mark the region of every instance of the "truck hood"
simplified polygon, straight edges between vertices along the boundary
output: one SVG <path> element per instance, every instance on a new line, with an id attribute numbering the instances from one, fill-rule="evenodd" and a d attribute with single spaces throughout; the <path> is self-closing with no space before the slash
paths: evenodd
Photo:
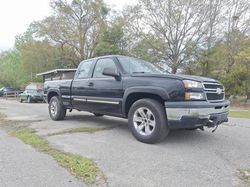
<path id="1" fill-rule="evenodd" d="M 181 75 L 175 75 L 177 76 L 184 80 L 185 79 L 193 80 L 201 82 L 220 82 L 216 80 L 211 78 L 199 76 L 187 75 L 182 74 L 184 75 L 179 74 Z"/>
<path id="2" fill-rule="evenodd" d="M 147 77 L 164 78 L 168 78 L 182 80 L 192 80 L 202 82 L 214 82 L 218 83 L 220 82 L 216 80 L 211 78 L 199 76 L 188 75 L 180 74 L 149 74 L 139 73 L 137 74 L 133 74 L 130 76 L 135 77 Z"/>

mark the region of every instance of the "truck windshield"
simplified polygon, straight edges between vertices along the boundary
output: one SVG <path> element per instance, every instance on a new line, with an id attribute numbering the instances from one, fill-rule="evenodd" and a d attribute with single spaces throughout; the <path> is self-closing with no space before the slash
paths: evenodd
<path id="1" fill-rule="evenodd" d="M 142 73 L 153 74 L 162 74 L 165 72 L 158 67 L 149 62 L 139 59 L 130 57 L 126 57 L 120 56 L 122 57 L 118 57 L 119 62 L 120 62 L 126 72 L 130 74 Z"/>

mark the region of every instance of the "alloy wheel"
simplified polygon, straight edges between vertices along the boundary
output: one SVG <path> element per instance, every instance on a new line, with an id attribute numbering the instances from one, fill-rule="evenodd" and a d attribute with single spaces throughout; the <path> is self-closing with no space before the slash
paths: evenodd
<path id="1" fill-rule="evenodd" d="M 56 116 L 57 112 L 57 103 L 58 102 L 54 101 L 51 103 L 50 110 L 51 114 L 54 116 Z"/>
<path id="2" fill-rule="evenodd" d="M 156 120 L 155 122 L 155 117 L 152 111 L 149 109 L 145 107 L 140 107 L 142 108 L 138 108 L 134 113 L 133 118 L 133 123 L 135 128 L 138 133 L 142 135 L 147 136 L 152 134 L 155 128 Z"/>

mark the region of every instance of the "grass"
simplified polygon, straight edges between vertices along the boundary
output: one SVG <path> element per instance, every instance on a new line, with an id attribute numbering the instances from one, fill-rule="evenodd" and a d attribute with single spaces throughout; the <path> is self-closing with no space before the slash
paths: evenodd
<path id="1" fill-rule="evenodd" d="M 230 117 L 241 118 L 250 118 L 250 110 L 236 110 L 234 111 L 230 111 L 229 115 Z"/>
<path id="2" fill-rule="evenodd" d="M 96 184 L 98 181 L 98 177 L 100 177 L 105 180 L 104 174 L 101 172 L 96 163 L 92 160 L 88 158 L 86 158 L 82 156 L 69 153 L 65 153 L 61 151 L 54 148 L 50 147 L 48 141 L 36 134 L 35 130 L 30 129 L 26 128 L 18 128 L 9 132 L 9 134 L 16 137 L 21 140 L 26 144 L 28 144 L 32 146 L 38 150 L 38 151 L 46 153 L 50 155 L 56 160 L 59 165 L 65 168 L 70 171 L 73 175 L 84 180 L 86 183 L 91 184 Z"/>
<path id="3" fill-rule="evenodd" d="M 6 117 L 6 115 L 2 113 L 0 113 L 0 120 L 3 121 Z"/>
<path id="4" fill-rule="evenodd" d="M 250 169 L 241 169 L 239 170 L 240 174 L 240 178 L 246 183 L 246 186 L 250 187 Z"/>
<path id="5" fill-rule="evenodd" d="M 48 136 L 60 135 L 63 134 L 72 133 L 76 133 L 85 132 L 92 133 L 100 131 L 107 130 L 114 128 L 115 127 L 94 127 L 96 128 L 90 127 L 82 127 L 78 128 L 75 128 L 69 129 L 62 131 L 53 133 L 49 133 Z"/>

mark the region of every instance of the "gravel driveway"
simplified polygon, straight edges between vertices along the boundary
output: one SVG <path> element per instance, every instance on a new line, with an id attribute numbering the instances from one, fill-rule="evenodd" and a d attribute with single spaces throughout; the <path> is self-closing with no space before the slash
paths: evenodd
<path id="1" fill-rule="evenodd" d="M 96 117 L 91 114 L 83 112 L 73 112 L 67 115 L 65 121 L 55 122 L 50 120 L 47 111 L 47 104 L 21 104 L 16 101 L 12 101 L 0 100 L 0 112 L 8 115 L 9 119 L 16 120 L 35 120 L 30 126 L 36 129 L 40 135 L 45 136 L 53 146 L 67 152 L 75 153 L 86 156 L 95 160 L 107 176 L 109 186 L 213 186 L 244 186 L 238 175 L 238 169 L 250 168 L 250 120 L 232 118 L 229 123 L 220 126 L 215 133 L 211 133 L 211 129 L 207 129 L 203 132 L 198 130 L 194 131 L 172 131 L 164 142 L 153 145 L 149 145 L 138 142 L 132 136 L 127 127 L 127 121 L 116 118 L 106 117 Z M 113 126 L 112 130 L 106 130 L 93 133 L 81 133 L 46 136 L 49 133 L 59 132 L 65 129 L 83 127 L 104 127 L 106 126 Z"/>

